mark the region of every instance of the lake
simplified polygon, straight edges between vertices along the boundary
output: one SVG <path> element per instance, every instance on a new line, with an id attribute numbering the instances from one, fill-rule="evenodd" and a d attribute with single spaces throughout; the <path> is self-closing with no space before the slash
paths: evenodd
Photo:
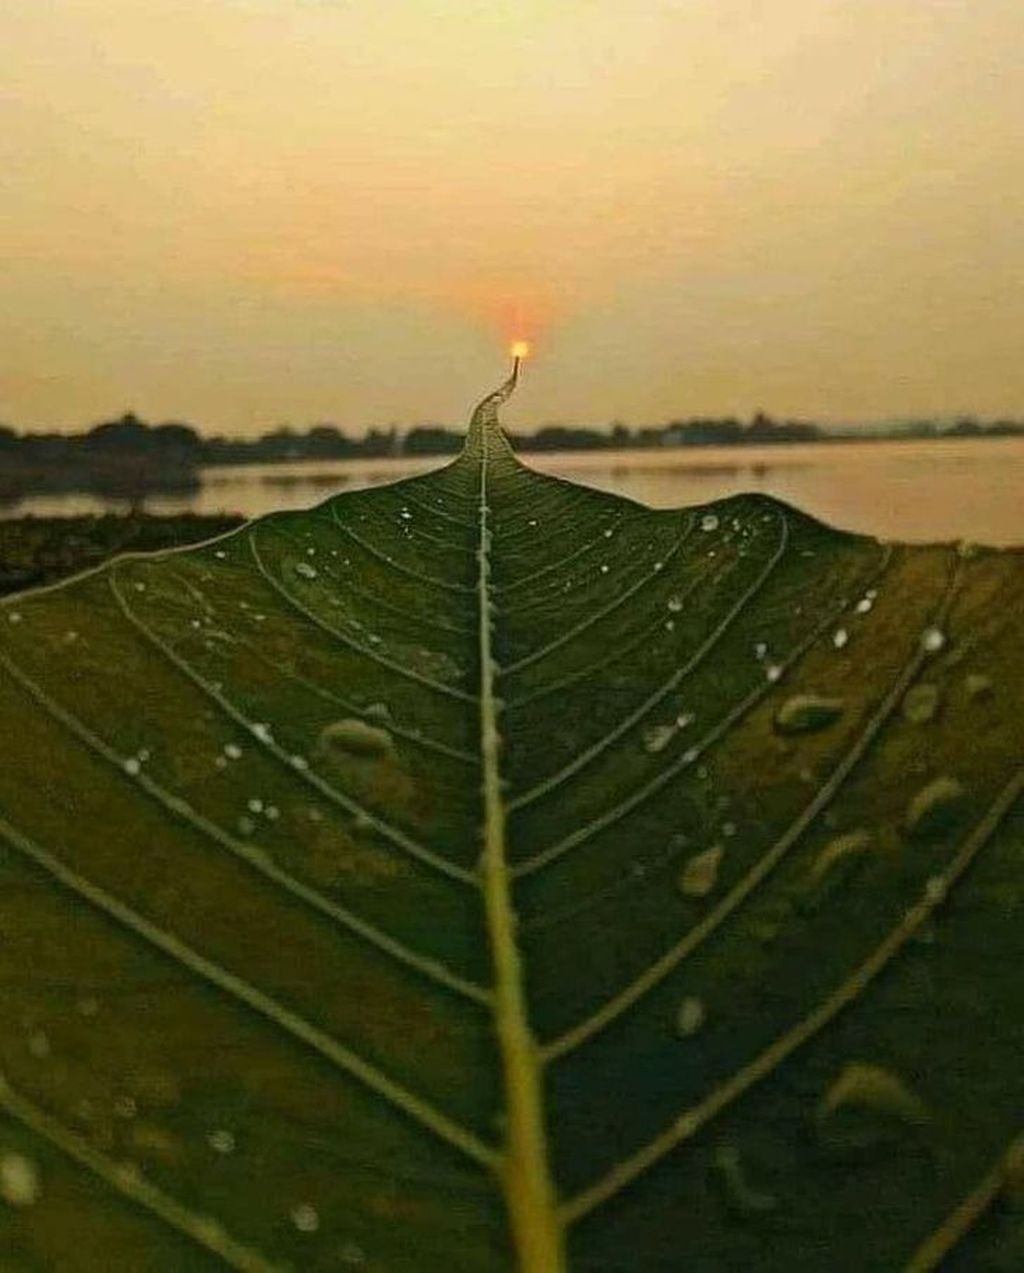
<path id="1" fill-rule="evenodd" d="M 531 466 L 658 507 L 683 506 L 750 490 L 773 495 L 834 525 L 882 537 L 917 542 L 962 538 L 995 545 L 1024 544 L 1024 438 L 1022 438 L 777 445 L 768 447 L 718 447 L 533 454 L 525 457 Z M 286 464 L 204 468 L 198 490 L 147 497 L 143 507 L 152 513 L 239 513 L 250 518 L 276 509 L 308 507 L 337 491 L 369 486 L 424 472 L 446 461 L 434 458 L 300 462 Z M 31 495 L 3 506 L 0 516 L 54 516 L 125 511 L 124 502 L 92 494 Z"/>

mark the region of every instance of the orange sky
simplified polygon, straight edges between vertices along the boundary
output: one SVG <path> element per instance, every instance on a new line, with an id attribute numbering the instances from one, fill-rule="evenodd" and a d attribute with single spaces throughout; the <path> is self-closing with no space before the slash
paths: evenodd
<path id="1" fill-rule="evenodd" d="M 19 426 L 79 426 L 131 406 L 150 419 L 181 418 L 233 433 L 330 418 L 345 425 L 464 419 L 468 405 L 503 373 L 508 337 L 529 335 L 537 352 L 509 420 L 658 421 L 677 414 L 771 411 L 842 420 L 967 411 L 1024 415 L 1024 79 L 1018 71 L 1024 24 L 1020 0 L 181 0 L 0 0 L 0 280 L 0 419 Z"/>

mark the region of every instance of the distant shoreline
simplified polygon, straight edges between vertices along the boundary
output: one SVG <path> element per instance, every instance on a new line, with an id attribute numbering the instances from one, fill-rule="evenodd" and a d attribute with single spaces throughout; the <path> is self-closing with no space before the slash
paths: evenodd
<path id="1" fill-rule="evenodd" d="M 460 451 L 465 433 L 440 426 L 419 426 L 406 432 L 372 430 L 364 439 L 352 439 L 331 425 L 316 426 L 302 433 L 285 428 L 255 439 L 206 438 L 190 426 L 173 424 L 151 426 L 130 415 L 80 434 L 20 434 L 0 427 L 0 509 L 36 495 L 92 495 L 133 506 L 154 495 L 185 495 L 201 488 L 204 472 L 228 468 L 333 463 L 341 465 L 406 461 L 444 461 Z M 619 452 L 692 455 L 711 449 L 735 451 L 737 455 L 761 448 L 784 450 L 795 445 L 833 445 L 936 441 L 992 440 L 1024 436 L 1024 423 L 1009 420 L 984 423 L 966 419 L 945 427 L 929 422 L 872 432 L 838 432 L 801 421 L 776 421 L 759 413 L 747 425 L 735 420 L 690 420 L 634 430 L 620 425 L 607 430 L 551 425 L 529 434 L 508 431 L 514 446 L 523 455 L 576 453 L 596 456 Z"/>

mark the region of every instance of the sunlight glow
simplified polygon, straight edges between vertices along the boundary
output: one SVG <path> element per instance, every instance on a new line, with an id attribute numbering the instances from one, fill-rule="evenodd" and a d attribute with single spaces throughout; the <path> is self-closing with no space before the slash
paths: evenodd
<path id="1" fill-rule="evenodd" d="M 531 351 L 531 347 L 528 341 L 522 340 L 518 340 L 512 343 L 510 351 L 513 358 L 518 359 L 522 359 L 528 357 Z"/>

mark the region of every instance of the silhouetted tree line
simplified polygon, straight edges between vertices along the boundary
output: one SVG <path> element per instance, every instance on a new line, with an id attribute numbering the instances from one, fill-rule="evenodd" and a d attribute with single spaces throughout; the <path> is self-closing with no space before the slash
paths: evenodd
<path id="1" fill-rule="evenodd" d="M 204 435 L 188 423 L 148 424 L 130 412 L 117 420 L 101 423 L 80 434 L 18 432 L 0 424 L 0 497 L 29 489 L 95 489 L 120 495 L 143 489 L 185 489 L 198 484 L 198 468 L 209 465 L 455 454 L 462 447 L 464 430 L 426 423 L 406 429 L 373 427 L 363 437 L 352 437 L 333 424 L 323 423 L 302 430 L 284 426 L 252 439 Z M 1024 422 L 1009 420 L 982 422 L 966 416 L 952 424 L 919 420 L 880 431 L 844 435 L 807 421 L 777 420 L 760 411 L 747 422 L 734 418 L 694 418 L 668 421 L 665 425 L 632 428 L 618 421 L 606 428 L 550 424 L 531 432 L 511 435 L 522 451 L 596 450 L 600 449 L 758 445 L 797 442 L 827 442 L 842 437 L 970 437 L 1024 435 Z"/>

